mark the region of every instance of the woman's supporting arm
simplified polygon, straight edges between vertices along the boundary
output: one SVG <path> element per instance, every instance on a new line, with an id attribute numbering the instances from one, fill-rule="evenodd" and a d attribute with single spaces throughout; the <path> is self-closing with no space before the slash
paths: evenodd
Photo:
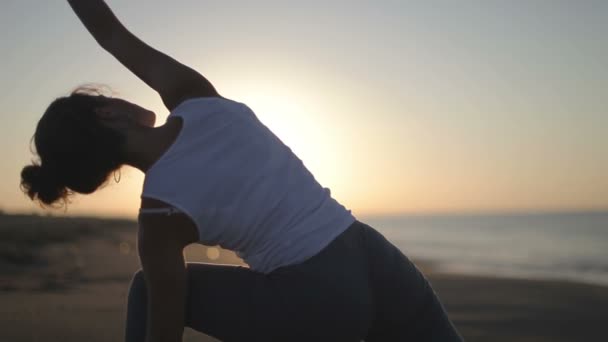
<path id="1" fill-rule="evenodd" d="M 143 247 L 143 251 L 139 252 L 147 290 L 148 304 L 146 334 L 146 342 L 181 342 L 182 340 L 186 317 L 185 318 L 187 291 L 187 272 L 182 250 L 171 246 L 164 245 L 154 250 L 150 247 Z M 166 229 L 171 227 L 162 227 Z"/>
<path id="2" fill-rule="evenodd" d="M 149 86 L 157 91 L 168 109 L 172 110 L 184 100 L 195 97 L 207 97 L 220 96 L 210 82 L 196 71 L 151 47 L 139 39 L 126 28 L 122 24 L 103 0 L 68 0 L 69 4 L 87 29 L 101 46 L 132 72 Z"/>
<path id="3" fill-rule="evenodd" d="M 186 318 L 186 302 L 188 290 L 187 271 L 183 253 L 183 249 L 189 244 L 198 240 L 198 233 L 193 225 L 183 224 L 188 220 L 178 215 L 172 215 L 140 214 L 138 220 L 139 224 L 138 237 L 138 250 L 148 294 L 148 305 L 146 335 L 146 342 L 181 342 Z M 142 207 L 155 207 L 158 201 L 142 198 Z"/>

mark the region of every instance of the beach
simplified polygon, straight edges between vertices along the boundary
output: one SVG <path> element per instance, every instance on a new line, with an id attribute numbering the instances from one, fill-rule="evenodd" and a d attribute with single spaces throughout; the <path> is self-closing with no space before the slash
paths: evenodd
<path id="1" fill-rule="evenodd" d="M 130 279 L 139 266 L 135 245 L 137 227 L 134 221 L 84 218 L 57 218 L 38 216 L 0 214 L 0 337 L 0 341 L 119 341 L 123 339 L 126 297 Z M 439 272 L 432 263 L 415 260 L 428 278 L 444 304 L 454 324 L 467 341 L 569 341 L 602 340 L 606 338 L 605 326 L 608 322 L 608 287 L 560 280 L 537 280 L 455 274 Z M 232 253 L 196 245 L 186 248 L 187 262 L 239 263 L 239 259 Z M 187 328 L 183 341 L 217 341 Z"/>

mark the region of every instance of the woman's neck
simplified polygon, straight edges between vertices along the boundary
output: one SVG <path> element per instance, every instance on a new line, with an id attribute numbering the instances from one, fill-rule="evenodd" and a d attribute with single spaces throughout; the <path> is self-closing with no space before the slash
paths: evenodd
<path id="1" fill-rule="evenodd" d="M 181 120 L 169 119 L 164 125 L 157 127 L 140 127 L 128 133 L 127 146 L 127 164 L 141 170 L 144 174 L 156 162 L 173 143 L 177 137 L 181 129 Z"/>

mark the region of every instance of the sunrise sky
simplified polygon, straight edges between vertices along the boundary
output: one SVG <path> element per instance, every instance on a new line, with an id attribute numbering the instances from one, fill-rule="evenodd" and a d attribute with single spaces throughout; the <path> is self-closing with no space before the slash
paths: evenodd
<path id="1" fill-rule="evenodd" d="M 334 197 L 356 214 L 496 211 L 577 210 L 608 209 L 608 3 L 604 1 L 258 1 L 188 1 L 108 0 L 109 4 L 127 27 L 147 43 L 205 74 L 224 96 L 247 104 L 304 162 L 323 186 L 330 188 Z M 3 153 L 0 168 L 0 209 L 10 212 L 32 212 L 38 207 L 18 190 L 20 169 L 33 158 L 28 145 L 39 118 L 53 98 L 64 95 L 81 83 L 94 82 L 108 84 L 118 95 L 159 113 L 157 125 L 163 124 L 168 113 L 157 94 L 101 49 L 86 31 L 65 1 L 7 0 L 0 5 L 0 41 L 3 47 L 0 68 L 0 141 Z M 121 184 L 112 184 L 92 195 L 74 197 L 67 213 L 135 217 L 144 175 L 136 169 L 123 168 Z"/>

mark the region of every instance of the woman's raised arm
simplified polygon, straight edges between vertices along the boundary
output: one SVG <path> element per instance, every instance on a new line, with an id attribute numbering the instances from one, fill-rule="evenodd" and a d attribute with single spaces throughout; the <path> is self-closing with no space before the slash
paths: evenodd
<path id="1" fill-rule="evenodd" d="M 71 7 L 87 29 L 101 46 L 144 82 L 159 93 L 166 107 L 171 110 L 188 98 L 220 96 L 210 82 L 196 71 L 151 47 L 131 33 L 118 19 L 103 0 L 67 0 Z"/>

